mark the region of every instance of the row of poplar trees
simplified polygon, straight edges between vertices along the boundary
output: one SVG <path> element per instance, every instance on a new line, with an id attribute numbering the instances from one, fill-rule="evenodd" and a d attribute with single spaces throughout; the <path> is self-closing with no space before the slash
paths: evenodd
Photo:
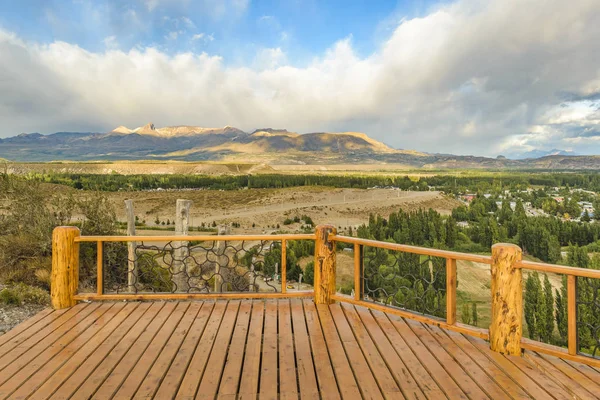
<path id="1" fill-rule="evenodd" d="M 567 310 L 567 278 L 563 275 L 561 289 L 554 289 L 547 275 L 540 276 L 536 271 L 528 275 L 525 285 L 524 308 L 527 334 L 531 339 L 562 346 L 566 346 L 568 337 Z M 580 351 L 600 356 L 600 281 L 596 279 L 578 277 L 576 294 L 577 304 L 577 323 L 578 343 Z M 567 263 L 571 266 L 586 268 L 600 269 L 600 255 L 595 255 L 590 259 L 586 247 L 572 246 L 568 248 Z"/>

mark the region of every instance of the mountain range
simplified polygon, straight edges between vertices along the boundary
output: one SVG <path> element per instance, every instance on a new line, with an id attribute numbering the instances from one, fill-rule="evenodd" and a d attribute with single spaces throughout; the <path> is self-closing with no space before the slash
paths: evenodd
<path id="1" fill-rule="evenodd" d="M 269 164 L 290 164 L 391 163 L 420 168 L 481 168 L 496 169 L 509 168 L 522 169 L 526 168 L 545 169 L 600 169 L 600 156 L 576 156 L 562 153 L 557 150 L 550 155 L 523 154 L 524 159 L 508 159 L 501 156 L 494 158 L 425 153 L 416 151 L 395 149 L 362 133 L 356 132 L 344 132 L 340 133 L 318 132 L 301 134 L 283 129 L 262 128 L 249 133 L 233 127 L 209 128 L 194 126 L 174 126 L 158 128 L 151 123 L 134 129 L 120 126 L 107 133 L 79 132 L 59 132 L 47 135 L 37 133 L 23 134 L 0 140 L 0 158 L 20 162 L 123 160 L 155 160 L 259 162 Z"/>

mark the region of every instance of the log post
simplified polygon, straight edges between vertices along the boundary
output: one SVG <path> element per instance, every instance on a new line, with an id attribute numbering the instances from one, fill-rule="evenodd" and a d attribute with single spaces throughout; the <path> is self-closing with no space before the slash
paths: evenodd
<path id="1" fill-rule="evenodd" d="M 189 255 L 188 242 L 186 241 L 175 241 L 173 244 L 174 250 L 172 267 L 173 273 L 173 282 L 175 283 L 177 292 L 188 292 L 189 288 L 189 284 L 188 280 L 189 276 L 186 263 Z M 189 228 L 189 214 L 192 201 L 189 200 L 177 199 L 176 204 L 175 229 L 175 236 L 187 236 Z"/>
<path id="2" fill-rule="evenodd" d="M 137 243 L 132 241 L 127 243 L 128 249 L 128 290 L 131 294 L 137 292 L 138 277 L 138 273 L 136 255 L 136 251 Z M 135 219 L 135 215 L 134 211 L 133 200 L 125 200 L 125 204 L 127 217 L 127 236 L 136 236 Z"/>
<path id="3" fill-rule="evenodd" d="M 56 310 L 71 307 L 75 305 L 74 295 L 77 293 L 79 281 L 79 243 L 74 240 L 81 235 L 79 228 L 71 226 L 61 226 L 54 229 L 52 237 L 52 261 L 51 284 L 51 299 L 52 307 Z"/>
<path id="4" fill-rule="evenodd" d="M 514 263 L 522 259 L 522 250 L 514 244 L 499 243 L 492 246 L 491 285 L 492 308 L 491 313 L 491 322 L 489 332 L 490 346 L 491 350 L 504 354 L 513 355 L 521 355 L 521 344 L 523 309 L 522 278 L 522 270 L 514 267 Z"/>
<path id="5" fill-rule="evenodd" d="M 231 271 L 228 270 L 229 265 L 227 265 L 229 260 L 225 253 L 227 245 L 227 241 L 218 241 L 216 245 L 216 250 L 217 260 L 215 264 L 214 292 L 218 293 L 225 292 L 227 288 L 225 287 L 224 283 L 228 283 L 232 285 L 233 281 L 227 282 L 227 277 L 229 277 Z M 226 225 L 218 225 L 217 236 L 229 235 L 231 231 L 230 227 Z M 222 272 L 221 270 L 222 266 L 224 268 Z"/>
<path id="6" fill-rule="evenodd" d="M 316 229 L 315 258 L 314 262 L 315 266 L 314 275 L 314 300 L 315 304 L 333 304 L 331 297 L 336 293 L 336 254 L 335 243 L 331 240 L 331 236 L 337 233 L 335 226 L 329 225 L 318 225 Z"/>

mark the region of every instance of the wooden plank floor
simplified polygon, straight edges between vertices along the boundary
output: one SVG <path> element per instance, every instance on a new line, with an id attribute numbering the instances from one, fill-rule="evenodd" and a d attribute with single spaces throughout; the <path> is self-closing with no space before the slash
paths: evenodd
<path id="1" fill-rule="evenodd" d="M 0 337 L 0 399 L 151 399 L 355 399 L 359 398 L 378 399 L 600 399 L 600 371 L 588 366 L 533 352 L 526 352 L 524 357 L 509 357 L 491 352 L 485 341 L 399 317 L 346 304 L 316 307 L 310 299 L 244 301 L 89 303 L 58 311 L 45 310 Z"/>

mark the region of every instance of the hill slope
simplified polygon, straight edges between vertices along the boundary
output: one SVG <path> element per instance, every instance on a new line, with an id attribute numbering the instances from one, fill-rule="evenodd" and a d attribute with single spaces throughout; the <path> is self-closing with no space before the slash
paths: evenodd
<path id="1" fill-rule="evenodd" d="M 108 160 L 129 160 L 230 161 L 239 163 L 284 164 L 368 164 L 391 163 L 420 168 L 491 168 L 496 169 L 515 168 L 556 169 L 562 170 L 577 169 L 600 170 L 600 156 L 582 156 L 556 155 L 520 160 L 466 156 L 442 155 L 395 149 L 362 133 L 356 132 L 344 132 L 340 133 L 320 132 L 301 134 L 283 129 L 262 128 L 250 133 L 228 126 L 221 128 L 207 128 L 196 126 L 174 126 L 158 128 L 150 123 L 134 129 L 120 126 L 107 133 L 75 132 L 58 132 L 47 136 L 37 133 L 23 134 L 0 140 L 0 158 L 23 162 L 66 160 L 77 161 Z"/>

